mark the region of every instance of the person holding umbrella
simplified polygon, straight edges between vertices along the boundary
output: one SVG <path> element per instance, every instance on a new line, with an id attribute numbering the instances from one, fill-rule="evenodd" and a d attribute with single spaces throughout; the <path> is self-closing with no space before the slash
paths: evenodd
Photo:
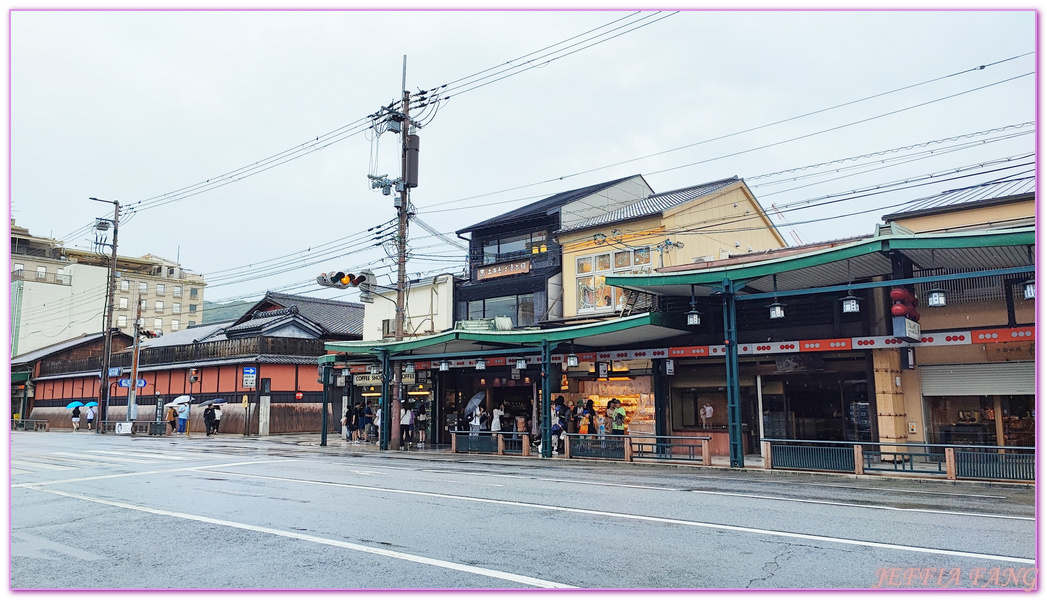
<path id="1" fill-rule="evenodd" d="M 214 404 L 208 404 L 204 410 L 203 416 L 205 425 L 205 433 L 207 437 L 211 436 L 212 434 L 214 422 Z"/>
<path id="2" fill-rule="evenodd" d="M 95 412 L 93 406 L 87 406 L 86 413 L 85 415 L 87 420 L 88 430 L 92 430 L 92 426 L 95 416 Z"/>
<path id="3" fill-rule="evenodd" d="M 189 415 L 189 408 L 188 403 L 179 404 L 177 411 L 178 421 L 178 434 L 186 433 L 186 428 Z"/>
<path id="4" fill-rule="evenodd" d="M 79 406 L 74 406 L 72 412 L 71 419 L 72 421 L 73 431 L 78 431 L 81 413 Z"/>
<path id="5" fill-rule="evenodd" d="M 222 415 L 222 408 L 221 403 L 215 402 L 213 405 L 213 433 L 216 434 L 218 433 L 221 419 Z"/>
<path id="6" fill-rule="evenodd" d="M 177 412 L 174 406 L 168 405 L 166 414 L 165 415 L 165 419 L 170 426 L 170 431 L 169 435 L 173 435 L 175 432 L 177 424 Z"/>

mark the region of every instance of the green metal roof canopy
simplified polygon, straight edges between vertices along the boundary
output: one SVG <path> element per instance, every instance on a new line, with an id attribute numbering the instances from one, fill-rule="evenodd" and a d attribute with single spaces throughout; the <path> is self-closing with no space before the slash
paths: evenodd
<path id="1" fill-rule="evenodd" d="M 720 292 L 725 278 L 734 281 L 738 295 L 767 293 L 773 290 L 772 276 L 777 275 L 777 287 L 780 292 L 803 290 L 845 284 L 852 280 L 867 280 L 874 277 L 892 278 L 892 254 L 901 253 L 922 269 L 939 268 L 978 271 L 1011 270 L 1030 270 L 1034 264 L 1031 249 L 1035 243 L 1035 228 L 1027 227 L 995 232 L 936 234 L 901 233 L 896 229 L 887 235 L 878 235 L 826 248 L 819 248 L 804 252 L 802 248 L 789 248 L 753 256 L 751 261 L 739 256 L 741 262 L 700 269 L 675 268 L 652 274 L 607 276 L 606 284 L 664 296 L 689 296 L 693 284 L 697 295 L 709 295 Z"/>
<path id="2" fill-rule="evenodd" d="M 581 348 L 600 348 L 642 343 L 678 335 L 687 328 L 681 315 L 657 313 L 645 313 L 596 323 L 539 330 L 495 331 L 485 332 L 453 330 L 429 336 L 396 342 L 379 343 L 374 341 L 336 342 L 325 344 L 326 351 L 358 358 L 378 356 L 387 351 L 392 359 L 417 359 L 429 356 L 481 355 L 510 352 L 524 354 L 540 352 L 542 342 L 547 339 L 553 346 L 565 342 L 572 342 Z M 329 354 L 319 358 L 321 365 L 338 361 L 336 354 Z"/>

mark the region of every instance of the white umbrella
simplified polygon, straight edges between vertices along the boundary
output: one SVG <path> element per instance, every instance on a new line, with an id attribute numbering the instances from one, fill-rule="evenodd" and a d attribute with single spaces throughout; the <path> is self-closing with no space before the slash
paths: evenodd
<path id="1" fill-rule="evenodd" d="M 170 402 L 163 406 L 167 407 L 175 406 L 192 402 L 192 398 L 187 395 L 180 395 Z"/>

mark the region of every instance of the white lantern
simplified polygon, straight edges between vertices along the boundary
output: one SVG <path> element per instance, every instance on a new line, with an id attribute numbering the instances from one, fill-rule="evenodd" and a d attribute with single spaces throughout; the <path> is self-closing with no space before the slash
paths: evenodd
<path id="1" fill-rule="evenodd" d="M 484 359 L 480 358 L 476 360 L 475 367 L 476 370 L 485 370 L 486 368 L 486 363 Z"/>
<path id="2" fill-rule="evenodd" d="M 942 307 L 946 306 L 946 294 L 945 290 L 938 288 L 929 290 L 927 300 L 928 306 L 933 307 Z"/>

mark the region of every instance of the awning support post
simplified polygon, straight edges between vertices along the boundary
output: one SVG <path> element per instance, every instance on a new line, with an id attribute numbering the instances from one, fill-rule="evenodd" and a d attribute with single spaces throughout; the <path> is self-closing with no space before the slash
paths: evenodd
<path id="1" fill-rule="evenodd" d="M 742 436 L 742 423 L 740 405 L 739 370 L 735 291 L 733 281 L 729 279 L 723 279 L 723 306 L 726 355 L 726 383 L 728 399 L 727 409 L 730 458 L 731 467 L 739 468 L 744 467 L 744 452 Z"/>

